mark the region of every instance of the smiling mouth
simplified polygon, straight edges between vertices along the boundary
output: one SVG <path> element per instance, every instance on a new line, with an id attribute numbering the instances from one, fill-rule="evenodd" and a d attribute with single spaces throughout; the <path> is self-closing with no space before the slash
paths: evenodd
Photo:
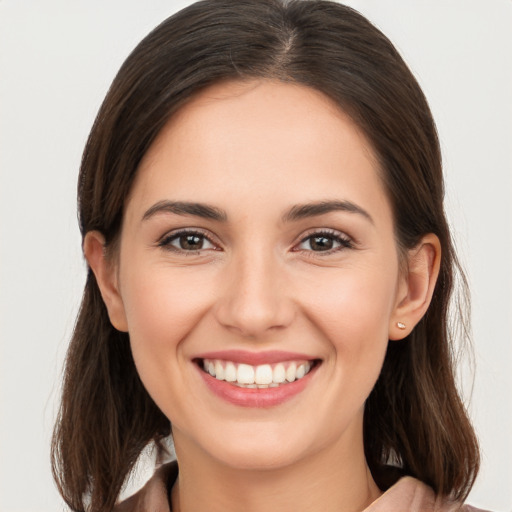
<path id="1" fill-rule="evenodd" d="M 196 362 L 201 370 L 218 380 L 223 381 L 238 387 L 252 389 L 257 389 L 278 388 L 294 382 L 303 378 L 316 366 L 320 363 L 320 360 L 303 360 L 282 362 L 275 364 L 263 364 L 254 366 L 252 365 L 217 359 L 197 359 Z"/>

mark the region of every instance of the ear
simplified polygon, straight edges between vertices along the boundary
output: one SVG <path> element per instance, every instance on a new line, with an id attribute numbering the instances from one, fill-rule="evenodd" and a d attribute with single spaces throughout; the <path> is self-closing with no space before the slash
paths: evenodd
<path id="1" fill-rule="evenodd" d="M 91 231 L 86 233 L 84 240 L 83 247 L 84 253 L 88 263 L 94 274 L 100 290 L 102 297 L 107 309 L 111 323 L 119 331 L 127 332 L 127 322 L 122 298 L 119 290 L 116 267 L 113 263 L 108 261 L 105 249 L 105 237 L 98 231 Z"/>
<path id="2" fill-rule="evenodd" d="M 441 258 L 441 247 L 438 237 L 433 234 L 426 234 L 416 247 L 408 251 L 406 265 L 398 288 L 397 303 L 390 319 L 389 340 L 399 340 L 405 338 L 410 333 L 426 312 L 430 304 L 439 273 Z"/>

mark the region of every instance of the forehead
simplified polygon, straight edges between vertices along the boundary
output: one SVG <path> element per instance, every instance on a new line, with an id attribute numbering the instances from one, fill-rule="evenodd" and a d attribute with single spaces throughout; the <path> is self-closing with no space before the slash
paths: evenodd
<path id="1" fill-rule="evenodd" d="M 316 90 L 302 85 L 262 80 L 247 82 L 229 82 L 214 85 L 202 91 L 175 114 L 161 132 L 141 162 L 130 200 L 147 204 L 164 199 L 213 202 L 248 204 L 257 199 L 260 205 L 284 206 L 320 199 L 349 199 L 356 202 L 375 203 L 376 207 L 382 206 L 383 189 L 373 151 L 365 137 L 351 119 L 329 98 Z"/>
<path id="2" fill-rule="evenodd" d="M 343 112 L 333 100 L 315 89 L 300 84 L 266 80 L 259 80 L 222 82 L 209 87 L 198 93 L 173 115 L 144 157 L 140 167 L 144 168 L 150 160 L 158 154 L 176 152 L 185 144 L 190 145 L 196 140 L 200 141 L 203 154 L 213 149 L 216 153 L 221 149 L 218 142 L 223 142 L 227 150 L 240 149 L 237 144 L 249 138 L 254 142 L 250 145 L 256 152 L 263 144 L 268 148 L 271 141 L 282 142 L 284 138 L 295 141 L 295 153 L 302 142 L 302 148 L 327 145 L 331 137 L 340 140 L 343 136 L 350 135 L 353 140 L 357 139 L 361 147 L 369 158 L 373 158 L 373 153 L 369 144 L 354 122 Z M 286 147 L 278 152 L 284 157 Z"/>

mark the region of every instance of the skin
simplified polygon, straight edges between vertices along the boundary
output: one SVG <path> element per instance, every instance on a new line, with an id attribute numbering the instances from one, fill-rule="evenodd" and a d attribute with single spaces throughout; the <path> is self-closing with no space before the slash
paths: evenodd
<path id="1" fill-rule="evenodd" d="M 105 258 L 102 233 L 88 232 L 83 248 L 97 279 L 114 327 L 128 332 L 137 369 L 148 392 L 171 421 L 181 475 L 172 491 L 173 510 L 320 511 L 363 511 L 380 494 L 364 459 L 362 428 L 364 404 L 379 374 L 389 339 L 404 338 L 427 310 L 439 269 L 440 249 L 437 237 L 428 234 L 414 250 L 399 256 L 395 239 L 392 212 L 371 147 L 352 121 L 322 94 L 304 86 L 268 81 L 218 83 L 199 94 L 172 118 L 144 157 L 126 205 L 118 253 L 111 259 Z M 282 350 L 304 353 L 322 361 L 304 390 L 287 402 L 270 408 L 240 407 L 215 396 L 204 383 L 192 359 L 202 352 L 240 348 L 249 351 Z M 162 201 L 200 202 L 225 211 L 226 221 L 205 218 L 161 211 L 144 219 L 147 210 Z M 293 206 L 334 200 L 351 202 L 366 213 L 339 210 L 293 220 L 284 218 Z M 180 250 L 180 239 L 166 236 L 186 227 L 206 236 L 201 250 Z M 322 232 L 333 249 L 319 250 L 311 236 Z M 405 323 L 405 331 L 398 328 L 397 321 Z"/>

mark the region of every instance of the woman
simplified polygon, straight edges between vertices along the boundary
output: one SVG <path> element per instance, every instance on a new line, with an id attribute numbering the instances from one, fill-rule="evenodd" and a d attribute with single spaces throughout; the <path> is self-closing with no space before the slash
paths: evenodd
<path id="1" fill-rule="evenodd" d="M 178 464 L 163 466 L 142 492 L 119 506 L 119 510 L 318 510 L 454 510 L 460 508 L 478 472 L 478 446 L 455 386 L 447 325 L 447 310 L 456 262 L 443 209 L 443 185 L 439 147 L 433 120 L 420 88 L 390 42 L 357 12 L 332 2 L 216 1 L 196 3 L 165 21 L 140 43 L 122 67 L 99 113 L 85 150 L 79 184 L 79 209 L 84 251 L 90 268 L 81 310 L 69 352 L 61 412 L 54 438 L 54 472 L 63 497 L 73 510 L 111 510 L 126 478 L 144 447 L 153 441 L 159 446 L 172 433 Z"/>

